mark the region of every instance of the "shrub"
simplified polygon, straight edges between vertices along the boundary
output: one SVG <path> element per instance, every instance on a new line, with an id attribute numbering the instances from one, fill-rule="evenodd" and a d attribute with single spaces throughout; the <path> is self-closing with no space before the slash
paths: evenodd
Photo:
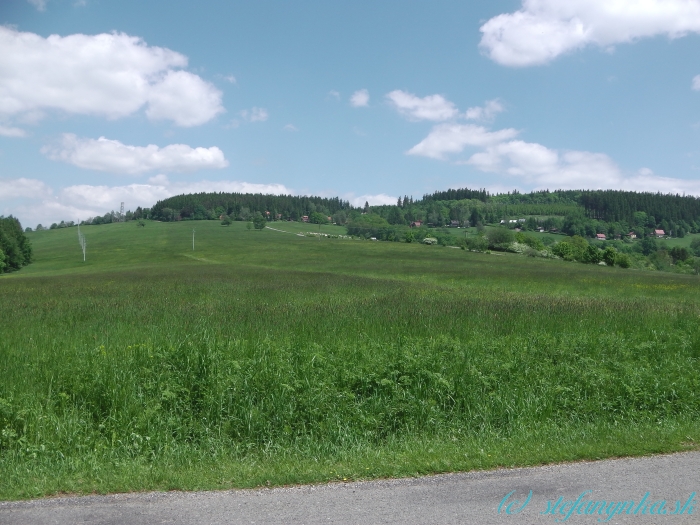
<path id="1" fill-rule="evenodd" d="M 609 266 L 614 266 L 616 259 L 617 254 L 614 248 L 608 246 L 604 251 L 602 255 L 603 261 Z"/>
<path id="2" fill-rule="evenodd" d="M 489 248 L 504 251 L 514 242 L 514 234 L 508 229 L 498 227 L 500 228 L 493 228 L 487 235 L 489 244 Z"/>
<path id="3" fill-rule="evenodd" d="M 690 245 L 690 249 L 695 255 L 700 257 L 700 238 L 697 238 L 692 240 Z"/>
<path id="4" fill-rule="evenodd" d="M 469 250 L 483 252 L 487 250 L 489 246 L 489 242 L 487 238 L 483 236 L 477 236 L 475 237 L 469 237 L 464 241 L 465 248 Z"/>
<path id="5" fill-rule="evenodd" d="M 615 257 L 615 264 L 616 264 L 622 268 L 629 268 L 631 265 L 631 261 L 630 256 L 624 253 L 617 253 Z"/>

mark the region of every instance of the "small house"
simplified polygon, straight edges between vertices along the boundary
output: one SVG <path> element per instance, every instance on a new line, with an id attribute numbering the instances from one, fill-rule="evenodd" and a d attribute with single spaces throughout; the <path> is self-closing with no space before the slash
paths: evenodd
<path id="1" fill-rule="evenodd" d="M 631 239 L 635 239 L 637 238 L 636 233 L 632 232 L 629 232 L 628 237 Z"/>
<path id="2" fill-rule="evenodd" d="M 309 217 L 308 215 L 304 215 L 303 217 L 302 215 L 302 222 L 308 223 L 309 221 Z"/>
<path id="3" fill-rule="evenodd" d="M 450 222 L 450 226 L 453 227 L 459 227 L 459 221 L 457 220 L 451 220 Z"/>
<path id="4" fill-rule="evenodd" d="M 596 233 L 596 239 L 599 240 L 606 240 L 606 235 L 602 233 L 598 233 L 597 235 Z"/>
<path id="5" fill-rule="evenodd" d="M 664 230 L 662 229 L 655 229 L 653 235 L 657 237 L 658 238 L 662 238 L 665 234 Z"/>
<path id="6" fill-rule="evenodd" d="M 421 227 L 422 223 L 422 221 L 414 221 L 409 225 L 412 227 Z"/>

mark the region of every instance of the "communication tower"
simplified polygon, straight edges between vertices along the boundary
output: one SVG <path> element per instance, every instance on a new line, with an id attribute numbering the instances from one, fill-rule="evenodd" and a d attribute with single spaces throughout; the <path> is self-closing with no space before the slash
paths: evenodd
<path id="1" fill-rule="evenodd" d="M 121 202 L 120 212 L 119 219 L 120 222 L 124 222 L 125 218 L 124 211 L 124 202 Z"/>

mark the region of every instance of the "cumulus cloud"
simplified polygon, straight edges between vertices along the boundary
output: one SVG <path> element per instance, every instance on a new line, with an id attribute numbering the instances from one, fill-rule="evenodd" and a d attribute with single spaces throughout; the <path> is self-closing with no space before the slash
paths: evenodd
<path id="1" fill-rule="evenodd" d="M 565 53 L 592 45 L 608 48 L 617 44 L 633 42 L 642 38 L 664 35 L 670 38 L 679 38 L 691 32 L 700 32 L 700 0 L 523 0 L 521 9 L 512 13 L 498 15 L 481 26 L 482 38 L 479 46 L 489 58 L 505 66 L 528 66 L 544 64 Z"/>
<path id="2" fill-rule="evenodd" d="M 464 150 L 466 146 L 485 147 L 516 137 L 518 131 L 510 128 L 492 132 L 481 126 L 470 124 L 441 124 L 434 127 L 426 138 L 406 152 L 411 155 L 416 155 L 439 159 L 445 159 L 449 153 L 458 153 Z"/>
<path id="3" fill-rule="evenodd" d="M 350 196 L 347 199 L 354 207 L 363 207 L 366 201 L 370 206 L 388 205 L 395 205 L 397 201 L 397 197 L 388 195 L 383 193 L 378 194 L 367 194 L 356 197 Z"/>
<path id="4" fill-rule="evenodd" d="M 185 71 L 168 71 L 159 82 L 151 86 L 148 96 L 148 107 L 145 114 L 152 120 L 172 120 L 180 127 L 190 127 L 200 125 L 210 120 L 223 111 L 221 104 L 221 92 L 198 76 Z"/>
<path id="5" fill-rule="evenodd" d="M 456 160 L 455 164 L 469 165 L 483 172 L 512 178 L 532 189 L 617 189 L 700 195 L 700 181 L 656 176 L 649 168 L 641 168 L 635 173 L 625 173 L 607 154 L 574 150 L 556 150 L 537 143 L 523 141 L 517 138 L 518 131 L 511 128 L 491 131 L 482 126 L 450 124 L 438 124 L 425 139 L 405 153 L 423 156 L 447 161 L 470 147 L 477 150 L 465 158 Z"/>
<path id="6" fill-rule="evenodd" d="M 245 120 L 249 122 L 263 122 L 267 120 L 269 116 L 268 111 L 264 108 L 253 107 L 249 110 L 243 110 L 239 113 L 241 117 Z"/>
<path id="7" fill-rule="evenodd" d="M 0 179 L 0 201 L 4 200 L 20 198 L 33 198 L 50 195 L 52 193 L 50 188 L 43 182 L 35 179 L 19 178 L 17 179 Z"/>
<path id="8" fill-rule="evenodd" d="M 483 171 L 505 174 L 518 177 L 528 184 L 548 188 L 610 188 L 609 184 L 620 184 L 623 179 L 621 171 L 615 163 L 605 154 L 582 151 L 570 151 L 558 152 L 540 144 L 514 140 L 490 146 L 482 152 L 475 153 L 466 162 Z"/>
<path id="9" fill-rule="evenodd" d="M 294 191 L 281 184 L 262 184 L 237 181 L 212 181 L 206 180 L 187 182 L 171 182 L 164 174 L 150 178 L 147 184 L 132 184 L 119 186 L 97 185 L 73 185 L 54 191 L 41 181 L 34 179 L 0 179 L 0 212 L 7 215 L 12 214 L 20 219 L 23 225 L 34 227 L 38 222 L 46 225 L 63 220 L 79 221 L 118 209 L 122 201 L 126 208 L 133 210 L 139 206 L 150 207 L 158 201 L 174 195 L 203 192 L 232 192 L 294 195 Z"/>
<path id="10" fill-rule="evenodd" d="M 413 94 L 398 90 L 394 90 L 386 95 L 387 98 L 397 111 L 404 116 L 412 120 L 422 120 L 441 121 L 448 120 L 456 116 L 458 111 L 452 102 L 448 101 L 442 96 L 437 94 L 428 96 L 421 98 Z"/>
<path id="11" fill-rule="evenodd" d="M 505 109 L 498 99 L 494 99 L 485 102 L 484 106 L 479 106 L 468 108 L 465 114 L 465 118 L 471 120 L 488 121 L 493 120 L 494 117 Z"/>
<path id="12" fill-rule="evenodd" d="M 125 145 L 118 141 L 105 138 L 93 139 L 79 138 L 73 134 L 64 134 L 58 144 L 42 148 L 42 152 L 53 160 L 65 162 L 86 169 L 116 173 L 136 175 L 152 171 L 183 172 L 228 167 L 228 162 L 219 148 L 215 147 L 206 148 L 200 147 L 195 148 L 182 144 L 173 144 L 161 148 L 155 145 L 139 146 Z"/>
<path id="13" fill-rule="evenodd" d="M 353 107 L 367 107 L 369 100 L 369 94 L 367 89 L 362 89 L 353 93 L 350 98 L 350 102 Z"/>
<path id="14" fill-rule="evenodd" d="M 112 119 L 125 117 L 145 108 L 148 118 L 170 120 L 179 126 L 187 127 L 203 124 L 224 111 L 221 101 L 222 93 L 212 85 L 198 76 L 180 69 L 187 66 L 187 57 L 166 48 L 149 46 L 139 38 L 120 33 L 91 35 L 75 34 L 63 37 L 54 34 L 46 38 L 29 32 L 20 32 L 9 27 L 0 27 L 0 101 L 0 115 L 15 117 L 47 110 L 59 110 L 69 113 L 100 116 Z"/>

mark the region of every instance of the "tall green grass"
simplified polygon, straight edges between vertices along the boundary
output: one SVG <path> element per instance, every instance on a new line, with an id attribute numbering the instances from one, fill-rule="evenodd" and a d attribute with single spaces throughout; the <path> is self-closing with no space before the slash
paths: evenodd
<path id="1" fill-rule="evenodd" d="M 89 261 L 83 265 L 72 229 L 32 234 L 37 263 L 0 282 L 0 498 L 17 498 L 60 492 L 244 486 L 421 473 L 683 449 L 700 440 L 700 311 L 698 278 L 470 253 L 441 247 L 312 238 L 197 222 L 197 246 L 191 251 L 191 224 L 150 224 L 142 230 L 128 223 L 86 228 Z"/>

